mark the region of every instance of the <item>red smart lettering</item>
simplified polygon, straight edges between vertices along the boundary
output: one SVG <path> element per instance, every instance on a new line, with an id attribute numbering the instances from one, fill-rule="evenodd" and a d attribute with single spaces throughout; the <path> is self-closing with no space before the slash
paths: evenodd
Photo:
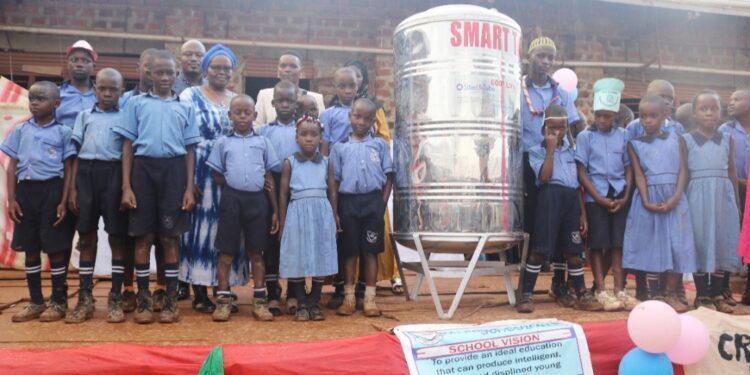
<path id="1" fill-rule="evenodd" d="M 457 47 L 461 45 L 461 35 L 460 31 L 461 27 L 461 22 L 459 21 L 453 21 L 450 26 L 452 36 L 450 40 L 451 44 L 453 47 Z"/>
<path id="2" fill-rule="evenodd" d="M 464 24 L 464 41 L 463 45 L 466 47 L 479 47 L 479 22 L 475 22 L 465 21 Z"/>

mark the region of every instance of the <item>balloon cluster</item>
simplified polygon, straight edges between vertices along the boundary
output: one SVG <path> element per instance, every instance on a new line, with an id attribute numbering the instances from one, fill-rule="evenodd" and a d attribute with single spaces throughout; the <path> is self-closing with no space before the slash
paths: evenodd
<path id="1" fill-rule="evenodd" d="M 566 68 L 563 68 L 556 70 L 552 77 L 564 90 L 568 92 L 572 101 L 576 100 L 578 96 L 578 91 L 577 86 L 578 82 L 578 78 L 576 74 L 573 70 Z"/>
<path id="2" fill-rule="evenodd" d="M 630 338 L 638 346 L 628 352 L 620 362 L 618 374 L 623 375 L 649 374 L 656 375 L 673 375 L 673 368 L 671 362 L 684 365 L 696 363 L 704 357 L 709 347 L 709 332 L 701 321 L 689 315 L 678 315 L 673 308 L 664 302 L 656 301 L 646 301 L 636 306 L 631 312 L 628 318 L 627 327 Z"/>

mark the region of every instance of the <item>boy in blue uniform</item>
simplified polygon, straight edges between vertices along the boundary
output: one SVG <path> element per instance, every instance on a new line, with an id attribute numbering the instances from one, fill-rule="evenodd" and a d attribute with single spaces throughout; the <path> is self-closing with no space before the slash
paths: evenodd
<path id="1" fill-rule="evenodd" d="M 659 79 L 649 83 L 645 96 L 650 96 L 655 95 L 663 98 L 666 105 L 666 118 L 662 126 L 662 130 L 666 132 L 673 133 L 679 136 L 686 132 L 682 124 L 676 121 L 671 117 L 674 106 L 675 91 L 673 85 L 668 81 Z M 645 131 L 642 123 L 640 119 L 636 119 L 627 124 L 626 128 L 629 134 L 629 139 L 635 139 L 643 135 Z"/>
<path id="2" fill-rule="evenodd" d="M 89 109 L 96 103 L 96 97 L 93 90 L 93 82 L 91 82 L 91 77 L 94 72 L 95 65 L 98 55 L 89 43 L 84 40 L 79 40 L 66 49 L 67 67 L 68 73 L 70 80 L 63 82 L 60 86 L 60 104 L 56 109 L 56 120 L 72 129 L 79 112 Z"/>
<path id="3" fill-rule="evenodd" d="M 288 81 L 281 81 L 274 87 L 272 105 L 276 113 L 276 119 L 258 130 L 258 133 L 269 140 L 279 160 L 283 161 L 300 149 L 296 139 L 296 118 L 298 94 L 297 86 Z M 266 275 L 266 285 L 268 292 L 268 307 L 275 316 L 281 315 L 280 301 L 281 295 L 281 289 L 278 278 L 279 268 L 280 240 L 279 236 L 273 235 L 268 248 L 263 253 Z M 281 175 L 283 163 L 279 162 L 270 168 L 270 174 L 273 179 L 277 195 L 281 184 Z M 287 296 L 287 312 L 295 315 L 298 302 L 295 298 Z"/>
<path id="4" fill-rule="evenodd" d="M 580 193 L 575 160 L 575 151 L 564 140 L 568 130 L 568 121 L 566 109 L 560 105 L 552 104 L 544 112 L 545 117 L 541 131 L 544 132 L 544 142 L 529 149 L 529 162 L 537 177 L 537 184 L 539 188 L 536 208 L 534 229 L 532 233 L 530 250 L 520 288 L 522 295 L 517 306 L 518 313 L 530 313 L 534 311 L 533 291 L 544 258 L 561 250 L 567 261 L 568 272 L 578 298 L 575 308 L 588 311 L 595 311 L 603 309 L 584 284 L 583 265 L 581 257 L 583 250 L 583 237 L 587 230 L 586 214 L 583 208 L 583 200 Z"/>
<path id="5" fill-rule="evenodd" d="M 222 187 L 217 234 L 214 245 L 220 252 L 218 268 L 218 290 L 217 307 L 213 314 L 213 321 L 226 321 L 230 318 L 232 298 L 229 288 L 229 274 L 234 257 L 241 249 L 241 242 L 244 235 L 244 246 L 251 263 L 254 284 L 253 305 L 253 314 L 257 320 L 272 321 L 274 316 L 269 310 L 264 286 L 265 270 L 262 254 L 268 250 L 268 234 L 276 234 L 279 230 L 277 197 L 275 185 L 270 191 L 264 191 L 265 180 L 272 178 L 270 170 L 280 164 L 270 141 L 265 137 L 254 132 L 251 126 L 255 117 L 255 102 L 248 95 L 238 95 L 231 100 L 229 114 L 235 131 L 232 135 L 221 137 L 216 143 L 206 164 L 213 170 L 213 177 Z M 282 112 L 277 111 L 277 119 L 281 118 Z"/>
<path id="6" fill-rule="evenodd" d="M 124 322 L 124 315 L 120 302 L 124 268 L 123 261 L 125 254 L 124 242 L 127 235 L 127 214 L 119 210 L 122 182 L 121 158 L 122 154 L 122 138 L 112 131 L 114 127 L 121 126 L 122 116 L 117 104 L 122 89 L 123 81 L 121 74 L 112 68 L 105 68 L 98 72 L 94 88 L 97 98 L 97 104 L 91 109 L 79 113 L 73 129 L 72 139 L 79 149 L 78 158 L 73 162 L 72 183 L 68 195 L 68 205 L 71 211 L 78 216 L 76 228 L 79 234 L 79 245 L 80 256 L 79 273 L 80 283 L 77 306 L 66 318 L 66 323 L 81 323 L 93 317 L 94 310 L 93 285 L 93 275 L 97 250 L 97 234 L 99 218 L 103 217 L 112 253 L 112 287 L 108 300 L 108 322 Z"/>
<path id="7" fill-rule="evenodd" d="M 620 99 L 624 84 L 620 79 L 606 78 L 597 81 L 594 85 L 594 106 L 595 124 L 577 135 L 575 157 L 578 164 L 578 178 L 586 193 L 585 205 L 589 226 L 587 243 L 591 251 L 591 262 L 597 288 L 596 297 L 606 311 L 615 311 L 624 308 L 631 310 L 639 302 L 624 291 L 624 275 L 622 267 L 622 247 L 629 203 L 629 196 L 633 183 L 633 177 L 627 152 L 628 135 L 626 130 L 617 126 L 616 119 L 620 110 Z M 614 294 L 606 290 L 604 280 L 606 274 L 605 251 L 609 251 L 614 278 Z"/>
<path id="8" fill-rule="evenodd" d="M 194 156 L 193 145 L 199 142 L 200 136 L 193 110 L 180 101 L 171 89 L 176 76 L 176 62 L 174 56 L 167 51 L 157 51 L 151 57 L 148 67 L 153 86 L 151 92 L 130 99 L 125 112 L 122 126 L 115 127 L 114 131 L 124 137 L 122 164 L 123 177 L 121 206 L 130 210 L 129 225 L 129 235 L 136 237 L 136 273 L 138 288 L 138 300 L 135 319 L 138 323 L 153 323 L 153 302 L 149 289 L 150 250 L 156 232 L 164 249 L 167 295 L 160 316 L 160 322 L 167 323 L 176 322 L 180 316 L 176 305 L 179 252 L 178 247 L 179 236 L 188 230 L 187 212 L 193 209 L 195 202 L 193 187 Z"/>
<path id="9" fill-rule="evenodd" d="M 0 150 L 10 157 L 7 173 L 8 209 L 10 218 L 15 224 L 11 248 L 25 254 L 26 277 L 30 296 L 30 303 L 12 317 L 12 322 L 22 322 L 37 319 L 46 322 L 60 320 L 66 316 L 66 262 L 72 239 L 71 221 L 67 220 L 66 209 L 67 192 L 65 188 L 70 182 L 72 163 L 71 158 L 77 153 L 71 139 L 71 129 L 55 121 L 55 109 L 60 104 L 59 90 L 52 82 L 43 81 L 33 84 L 29 91 L 29 107 L 33 118 L 17 126 L 0 146 Z M 52 279 L 52 296 L 48 304 L 44 304 L 41 285 L 41 250 L 46 252 L 50 258 Z"/>
<path id="10" fill-rule="evenodd" d="M 529 149 L 543 142 L 544 136 L 541 131 L 543 124 L 544 112 L 549 105 L 558 104 L 567 110 L 568 125 L 571 130 L 576 129 L 581 122 L 575 103 L 568 92 L 559 85 L 550 75 L 550 70 L 555 63 L 556 57 L 556 46 L 552 38 L 541 36 L 533 39 L 528 48 L 529 73 L 522 78 L 521 116 L 524 175 L 524 229 L 528 234 L 533 232 L 537 190 L 536 177 L 528 162 Z M 566 292 L 564 259 L 554 256 L 552 267 L 554 274 L 551 291 L 558 303 L 569 308 L 574 302 Z"/>
<path id="11" fill-rule="evenodd" d="M 738 192 L 740 204 L 741 215 L 745 214 L 744 210 L 746 197 L 748 174 L 748 169 L 750 166 L 750 90 L 746 89 L 735 91 L 731 96 L 727 109 L 728 115 L 734 119 L 719 126 L 719 131 L 730 135 L 734 141 L 734 160 L 737 175 L 738 185 Z M 732 297 L 731 289 L 729 291 L 729 273 L 725 273 L 724 290 L 723 294 L 727 303 L 732 306 L 736 306 L 736 302 Z M 750 305 L 750 278 L 749 276 L 741 301 L 745 305 Z M 748 265 L 748 271 L 750 271 L 750 265 Z"/>
<path id="12" fill-rule="evenodd" d="M 365 263 L 365 291 L 363 307 L 364 315 L 370 317 L 379 316 L 380 312 L 375 302 L 375 296 L 378 266 L 378 254 L 384 251 L 384 214 L 391 191 L 394 173 L 389 146 L 380 138 L 374 137 L 371 132 L 378 106 L 367 98 L 362 98 L 354 102 L 349 117 L 352 131 L 351 136 L 333 145 L 330 159 L 333 164 L 334 177 L 337 183 L 338 199 L 338 213 L 342 230 L 338 248 L 339 258 L 344 260 L 343 274 L 345 281 L 343 302 L 337 309 L 338 315 L 351 315 L 356 311 L 355 288 L 356 264 L 358 258 Z"/>
<path id="13" fill-rule="evenodd" d="M 320 114 L 320 121 L 324 127 L 323 142 L 322 153 L 327 155 L 328 151 L 332 149 L 334 144 L 342 141 L 348 137 L 352 132 L 352 127 L 348 117 L 358 88 L 356 74 L 352 68 L 344 67 L 339 69 L 335 72 L 334 79 L 334 87 L 339 100 Z"/>

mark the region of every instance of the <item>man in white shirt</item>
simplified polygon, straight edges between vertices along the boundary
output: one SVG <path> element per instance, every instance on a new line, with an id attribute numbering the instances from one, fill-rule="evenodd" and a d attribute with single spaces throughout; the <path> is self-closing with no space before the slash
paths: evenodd
<path id="1" fill-rule="evenodd" d="M 294 84 L 298 87 L 298 95 L 311 95 L 316 101 L 319 113 L 323 112 L 325 108 L 324 100 L 321 94 L 299 88 L 299 84 L 300 74 L 302 70 L 302 60 L 298 53 L 291 51 L 284 51 L 279 58 L 277 75 L 279 79 L 288 81 Z M 256 108 L 256 117 L 255 124 L 261 126 L 276 120 L 276 113 L 272 105 L 273 92 L 273 88 L 261 89 L 257 95 Z"/>

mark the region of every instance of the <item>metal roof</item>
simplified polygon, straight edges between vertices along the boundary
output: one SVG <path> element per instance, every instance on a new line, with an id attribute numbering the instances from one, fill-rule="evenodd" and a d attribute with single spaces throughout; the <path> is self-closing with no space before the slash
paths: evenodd
<path id="1" fill-rule="evenodd" d="M 599 0 L 614 3 L 618 3 L 642 6 L 657 7 L 679 10 L 728 15 L 743 17 L 750 17 L 750 0 Z"/>

